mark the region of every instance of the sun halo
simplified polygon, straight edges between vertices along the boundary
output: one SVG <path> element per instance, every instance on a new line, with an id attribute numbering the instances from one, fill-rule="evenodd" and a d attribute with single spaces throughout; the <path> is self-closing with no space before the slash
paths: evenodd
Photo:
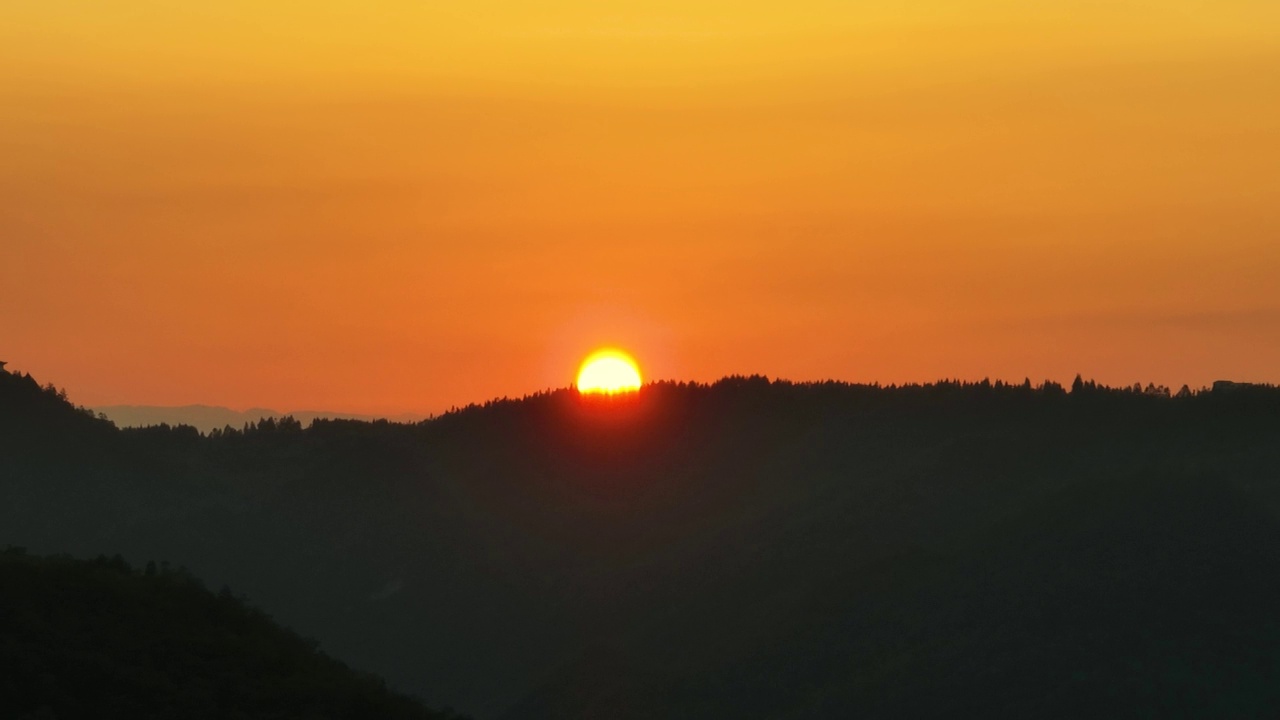
<path id="1" fill-rule="evenodd" d="M 605 395 L 611 396 L 639 391 L 642 383 L 641 376 L 637 365 L 631 357 L 622 351 L 614 349 L 605 349 L 593 353 L 584 360 L 580 367 L 576 385 L 580 394 Z"/>

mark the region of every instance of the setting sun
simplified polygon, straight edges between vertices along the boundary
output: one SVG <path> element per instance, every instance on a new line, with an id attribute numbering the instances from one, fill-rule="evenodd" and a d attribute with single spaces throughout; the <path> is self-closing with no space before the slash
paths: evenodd
<path id="1" fill-rule="evenodd" d="M 621 351 L 609 349 L 595 352 L 582 363 L 577 378 L 577 389 L 584 394 L 604 394 L 611 395 L 638 391 L 641 385 L 641 376 L 635 361 L 629 356 Z"/>

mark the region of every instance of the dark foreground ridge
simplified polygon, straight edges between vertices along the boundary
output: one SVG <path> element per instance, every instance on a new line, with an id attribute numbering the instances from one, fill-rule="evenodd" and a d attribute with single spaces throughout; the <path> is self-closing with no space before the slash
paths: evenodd
<path id="1" fill-rule="evenodd" d="M 317 650 L 316 644 L 282 628 L 226 590 L 215 596 L 187 573 L 150 563 L 144 570 L 134 570 L 120 557 L 81 561 L 63 557 L 37 558 L 13 547 L 0 552 L 0 668 L 0 717 L 19 719 L 76 718 L 223 718 L 444 720 L 452 715 L 432 713 L 410 698 L 390 692 L 378 677 L 356 673 Z"/>
<path id="2" fill-rule="evenodd" d="M 306 427 L 286 419 L 203 436 L 190 427 L 122 430 L 75 409 L 25 376 L 0 374 L 0 542 L 84 556 L 115 553 L 182 564 L 214 587 L 227 583 L 352 666 L 382 673 L 392 686 L 489 719 L 590 718 L 1074 717 L 1146 715 L 1271 716 L 1280 704 L 1280 446 L 1280 390 L 1227 384 L 1210 391 L 1171 393 L 1161 388 L 943 383 L 895 388 L 734 378 L 711 385 L 654 384 L 632 398 L 590 400 L 567 390 L 473 407 L 419 425 L 330 421 Z"/>

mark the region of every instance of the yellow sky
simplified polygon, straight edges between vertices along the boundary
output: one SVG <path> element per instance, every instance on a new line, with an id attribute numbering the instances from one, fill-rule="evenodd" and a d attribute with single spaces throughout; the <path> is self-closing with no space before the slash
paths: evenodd
<path id="1" fill-rule="evenodd" d="M 570 384 L 580 356 L 602 342 L 629 348 L 650 376 L 708 380 L 731 372 L 883 382 L 988 376 L 1205 384 L 1220 376 L 1280 383 L 1280 2 L 630 2 L 129 2 L 8 0 L 0 12 L 0 360 L 67 386 L 77 402 L 254 405 L 360 411 L 425 410 Z"/>

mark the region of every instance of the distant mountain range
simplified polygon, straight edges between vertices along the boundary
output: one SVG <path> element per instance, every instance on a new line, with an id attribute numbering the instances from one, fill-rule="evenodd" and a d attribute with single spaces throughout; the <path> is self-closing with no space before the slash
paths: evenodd
<path id="1" fill-rule="evenodd" d="M 190 428 L 118 429 L 27 377 L 0 373 L 0 541 L 38 553 L 111 554 L 185 567 L 211 587 L 226 585 L 352 667 L 381 674 L 393 688 L 485 720 L 556 720 L 921 718 L 1276 717 L 1280 696 L 1280 389 L 1231 386 L 1175 393 L 1158 388 L 948 382 L 894 387 L 727 378 L 712 385 L 658 382 L 627 398 L 590 398 L 568 389 L 465 408 L 417 425 L 318 419 L 309 426 L 271 420 L 202 436 Z"/>
<path id="2" fill-rule="evenodd" d="M 193 426 L 205 433 L 230 426 L 239 429 L 247 423 L 255 423 L 264 418 L 277 419 L 288 416 L 292 417 L 306 426 L 316 419 L 344 419 L 368 421 L 384 419 L 394 422 L 411 423 L 427 419 L 429 415 L 406 413 L 387 415 L 358 414 L 316 410 L 291 411 L 285 412 L 263 408 L 255 408 L 239 411 L 224 407 L 197 404 L 182 406 L 115 405 L 90 408 L 95 412 L 100 412 L 121 428 L 154 426 L 165 424 L 172 426 L 183 425 Z"/>

